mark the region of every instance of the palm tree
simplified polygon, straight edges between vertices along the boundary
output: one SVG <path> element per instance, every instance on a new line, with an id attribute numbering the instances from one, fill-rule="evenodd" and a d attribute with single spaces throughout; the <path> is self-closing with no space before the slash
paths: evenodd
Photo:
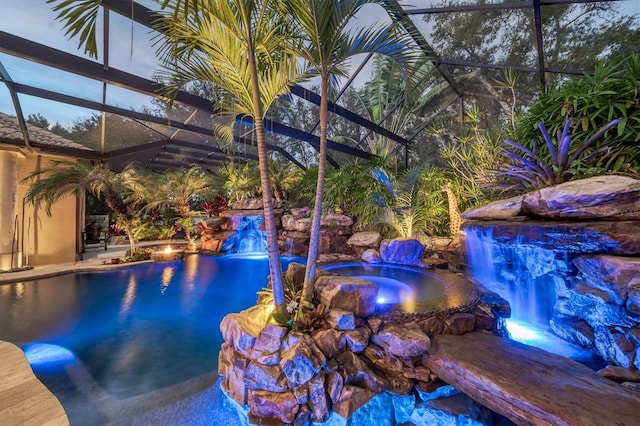
<path id="1" fill-rule="evenodd" d="M 161 76 L 169 79 L 167 95 L 175 93 L 187 83 L 202 81 L 213 83 L 220 92 L 220 111 L 215 129 L 218 135 L 231 140 L 233 123 L 238 116 L 250 117 L 253 121 L 259 159 L 270 272 L 276 311 L 286 315 L 281 262 L 279 257 L 268 166 L 268 158 L 263 120 L 270 106 L 282 95 L 288 92 L 289 85 L 302 75 L 297 70 L 295 58 L 289 49 L 295 37 L 289 30 L 288 22 L 278 9 L 281 4 L 278 0 L 212 0 L 205 2 L 198 0 L 164 0 L 154 28 L 164 35 L 159 40 L 159 53 L 165 69 Z M 57 18 L 63 20 L 68 33 L 80 37 L 80 42 L 91 55 L 96 56 L 95 23 L 100 0 L 47 0 L 60 3 L 53 9 L 59 12 Z"/>
<path id="2" fill-rule="evenodd" d="M 195 213 L 191 208 L 192 203 L 199 199 L 203 198 L 209 191 L 210 178 L 207 176 L 202 168 L 193 166 L 187 169 L 181 168 L 174 170 L 165 171 L 161 176 L 159 184 L 159 191 L 155 191 L 148 195 L 149 199 L 148 208 L 168 208 L 175 211 L 178 216 L 178 223 L 185 233 L 185 237 L 189 245 L 189 250 L 195 250 L 195 238 L 193 234 L 195 228 L 192 217 Z"/>
<path id="3" fill-rule="evenodd" d="M 221 92 L 219 121 L 215 128 L 218 134 L 231 140 L 233 124 L 238 116 L 252 117 L 258 153 L 270 273 L 276 311 L 286 315 L 282 272 L 275 223 L 265 133 L 263 121 L 268 108 L 302 75 L 297 71 L 296 61 L 289 48 L 295 36 L 289 30 L 288 22 L 279 11 L 280 2 L 276 0 L 213 0 L 206 2 L 195 0 L 165 0 L 162 6 L 165 10 L 156 28 L 165 35 L 159 50 L 170 81 L 169 87 L 176 91 L 189 81 L 211 81 Z"/>
<path id="4" fill-rule="evenodd" d="M 115 215 L 118 225 L 123 228 L 129 240 L 131 253 L 135 252 L 135 230 L 140 214 L 142 206 L 141 199 L 123 183 L 120 175 L 112 171 L 103 163 L 92 165 L 85 162 L 77 162 L 66 160 L 52 161 L 51 166 L 36 171 L 22 181 L 31 183 L 25 198 L 37 208 L 44 203 L 46 214 L 51 215 L 51 208 L 54 203 L 63 197 L 88 191 L 97 198 L 104 201 Z"/>
<path id="5" fill-rule="evenodd" d="M 407 48 L 408 44 L 396 31 L 394 26 L 386 26 L 376 30 L 371 27 L 359 29 L 353 33 L 349 32 L 347 26 L 354 16 L 363 6 L 372 1 L 360 0 L 290 0 L 286 2 L 295 23 L 299 28 L 298 32 L 304 36 L 304 42 L 300 44 L 297 53 L 306 63 L 311 73 L 320 77 L 320 92 L 321 100 L 319 112 L 320 135 L 317 184 L 308 256 L 304 282 L 303 298 L 307 301 L 311 301 L 313 294 L 313 282 L 319 249 L 320 227 L 326 169 L 328 109 L 329 91 L 335 77 L 347 75 L 347 62 L 352 56 L 363 53 L 378 53 L 392 57 L 401 62 L 406 62 L 413 56 Z"/>

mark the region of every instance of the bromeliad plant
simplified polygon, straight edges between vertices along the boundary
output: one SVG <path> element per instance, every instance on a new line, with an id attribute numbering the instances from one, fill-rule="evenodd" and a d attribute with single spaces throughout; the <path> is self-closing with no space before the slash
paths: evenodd
<path id="1" fill-rule="evenodd" d="M 320 327 L 328 310 L 326 306 L 320 303 L 316 304 L 304 300 L 302 296 L 302 285 L 297 285 L 292 281 L 285 279 L 284 284 L 284 294 L 285 298 L 287 315 L 277 312 L 272 313 L 272 319 L 278 324 L 293 330 L 310 332 Z M 260 304 L 273 305 L 273 290 L 269 287 L 258 292 L 258 300 Z"/>
<path id="2" fill-rule="evenodd" d="M 542 122 L 537 123 L 545 141 L 549 156 L 549 160 L 545 160 L 543 156 L 537 152 L 537 140 L 533 144 L 533 149 L 529 149 L 524 146 L 510 140 L 504 140 L 506 144 L 521 152 L 517 154 L 505 148 L 504 155 L 513 162 L 497 169 L 500 178 L 505 178 L 516 183 L 508 186 L 515 188 L 531 187 L 536 188 L 548 186 L 565 182 L 574 177 L 578 166 L 590 164 L 601 155 L 607 152 L 608 147 L 602 147 L 587 156 L 584 155 L 586 151 L 595 141 L 599 139 L 610 129 L 618 125 L 619 119 L 614 120 L 602 127 L 581 145 L 572 152 L 571 147 L 572 137 L 568 134 L 571 127 L 571 120 L 567 119 L 563 130 L 558 132 L 556 140 L 552 139 Z"/>

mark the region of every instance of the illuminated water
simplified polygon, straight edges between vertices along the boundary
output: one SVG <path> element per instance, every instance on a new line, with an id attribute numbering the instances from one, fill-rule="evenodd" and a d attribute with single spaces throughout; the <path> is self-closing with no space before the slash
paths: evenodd
<path id="1" fill-rule="evenodd" d="M 384 264 L 370 264 L 358 262 L 352 263 L 342 263 L 323 265 L 323 270 L 341 275 L 360 278 L 375 282 L 379 288 L 377 302 L 379 311 L 390 309 L 394 309 L 412 312 L 415 311 L 416 305 L 421 302 L 436 302 L 445 300 L 445 281 L 440 277 L 430 272 L 402 265 Z"/>
<path id="2" fill-rule="evenodd" d="M 222 339 L 219 325 L 224 315 L 244 309 L 255 303 L 257 291 L 266 285 L 268 270 L 266 257 L 194 256 L 181 261 L 137 266 L 114 271 L 66 275 L 10 285 L 0 285 L 0 339 L 16 343 L 25 351 L 35 373 L 59 398 L 68 414 L 72 424 L 102 424 L 143 411 L 158 408 L 166 403 L 210 388 L 217 379 L 217 358 Z M 283 258 L 284 268 L 291 261 L 300 258 Z"/>

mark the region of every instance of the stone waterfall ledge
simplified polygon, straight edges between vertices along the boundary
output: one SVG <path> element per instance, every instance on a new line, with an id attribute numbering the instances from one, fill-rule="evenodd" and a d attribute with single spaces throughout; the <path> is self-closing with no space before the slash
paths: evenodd
<path id="1" fill-rule="evenodd" d="M 484 405 L 506 416 L 517 424 L 590 425 L 623 425 L 634 426 L 640 424 L 640 391 L 625 387 L 602 377 L 581 364 L 533 347 L 481 333 L 470 333 L 459 336 L 437 336 L 432 343 L 425 365 L 442 379 Z"/>
<path id="2" fill-rule="evenodd" d="M 398 395 L 412 395 L 413 399 L 421 392 L 432 392 L 444 384 L 426 365 L 432 335 L 439 333 L 462 333 L 478 330 L 499 330 L 502 316 L 509 308 L 502 306 L 499 298 L 484 293 L 475 310 L 468 312 L 447 312 L 445 316 L 429 317 L 406 321 L 400 324 L 371 316 L 374 312 L 377 286 L 365 280 L 335 276 L 322 276 L 317 281 L 318 298 L 329 310 L 319 326 L 305 332 L 293 330 L 267 322 L 268 316 L 264 306 L 258 305 L 240 313 L 226 316 L 221 325 L 224 341 L 219 358 L 219 373 L 223 376 L 222 387 L 235 402 L 249 408 L 249 420 L 253 423 L 293 423 L 298 425 L 325 422 L 333 412 L 344 418 L 348 418 L 376 396 L 388 391 Z"/>

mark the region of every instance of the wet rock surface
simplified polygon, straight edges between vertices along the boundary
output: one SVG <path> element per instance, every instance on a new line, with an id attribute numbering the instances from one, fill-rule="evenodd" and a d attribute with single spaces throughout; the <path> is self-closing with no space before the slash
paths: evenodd
<path id="1" fill-rule="evenodd" d="M 420 405 L 426 391 L 432 391 L 445 384 L 426 366 L 431 340 L 430 330 L 413 319 L 397 323 L 387 318 L 373 317 L 378 285 L 358 278 L 334 276 L 320 276 L 317 284 L 317 299 L 332 306 L 325 315 L 321 327 L 311 332 L 296 331 L 270 323 L 261 316 L 259 320 L 244 317 L 263 312 L 256 308 L 226 316 L 221 325 L 226 340 L 220 353 L 219 372 L 223 377 L 221 386 L 233 400 L 249 409 L 249 421 L 261 424 L 306 424 L 328 421 L 334 416 L 354 422 L 368 419 L 378 425 L 382 415 L 385 422 L 410 422 L 425 416 Z M 470 324 L 496 330 L 500 328 L 500 315 L 494 315 L 490 321 L 468 321 L 473 313 L 450 312 L 441 317 L 442 329 L 451 332 L 466 330 Z M 484 315 L 492 310 L 486 300 L 479 303 L 478 315 Z M 451 414 L 448 418 L 475 416 L 467 407 L 460 412 L 467 414 Z M 450 326 L 461 321 L 468 326 Z M 287 273 L 295 274 L 296 264 Z M 431 417 L 438 411 L 433 407 Z"/>

